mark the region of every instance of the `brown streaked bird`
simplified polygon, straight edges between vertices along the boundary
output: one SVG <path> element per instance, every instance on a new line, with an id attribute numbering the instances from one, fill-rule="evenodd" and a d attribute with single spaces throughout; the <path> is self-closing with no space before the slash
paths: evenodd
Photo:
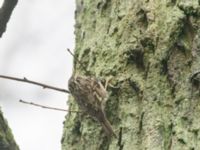
<path id="1" fill-rule="evenodd" d="M 99 121 L 107 135 L 117 137 L 113 130 L 111 125 L 107 118 L 104 110 L 105 102 L 107 98 L 107 94 L 108 96 L 106 89 L 96 78 L 90 77 L 77 76 L 73 76 L 69 79 L 68 86 L 70 91 L 72 95 L 78 104 L 80 108 L 88 114 L 95 119 Z"/>

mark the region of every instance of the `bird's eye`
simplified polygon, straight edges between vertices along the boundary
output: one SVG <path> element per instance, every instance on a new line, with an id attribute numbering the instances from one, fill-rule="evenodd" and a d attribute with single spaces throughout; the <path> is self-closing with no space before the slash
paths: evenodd
<path id="1" fill-rule="evenodd" d="M 77 78 L 76 81 L 78 83 L 80 83 L 80 79 Z"/>
<path id="2" fill-rule="evenodd" d="M 80 83 L 82 79 L 83 78 L 77 77 L 76 80 L 76 82 Z"/>

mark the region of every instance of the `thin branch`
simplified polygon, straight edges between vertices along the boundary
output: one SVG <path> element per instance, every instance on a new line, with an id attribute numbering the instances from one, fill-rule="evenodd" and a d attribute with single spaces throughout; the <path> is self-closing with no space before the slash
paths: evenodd
<path id="1" fill-rule="evenodd" d="M 86 73 L 88 72 L 85 65 L 83 65 L 83 63 L 77 58 L 76 57 L 70 50 L 71 49 L 67 48 L 67 51 L 73 56 L 74 60 L 78 62 L 82 68 Z"/>
<path id="2" fill-rule="evenodd" d="M 69 110 L 58 108 L 47 106 L 35 103 L 31 102 L 28 102 L 20 99 L 19 102 L 30 105 L 43 108 L 46 109 L 54 110 L 59 111 L 71 112 L 76 113 L 82 113 L 79 111 L 75 111 Z"/>
<path id="3" fill-rule="evenodd" d="M 19 0 L 4 0 L 2 7 L 0 9 L 0 36 L 1 38 L 6 29 L 7 24 L 13 11 L 13 10 L 15 7 L 18 1 Z"/>
<path id="4" fill-rule="evenodd" d="M 23 79 L 9 76 L 1 75 L 0 74 L 0 78 L 9 79 L 9 80 L 13 80 L 21 82 L 23 82 L 27 83 L 32 84 L 43 87 L 45 90 L 45 88 L 48 89 L 56 90 L 57 91 L 66 93 L 70 93 L 68 90 L 56 87 L 41 83 L 35 81 L 29 80 L 28 79 L 24 77 Z"/>
<path id="5" fill-rule="evenodd" d="M 82 64 L 79 59 L 78 60 L 72 52 L 71 52 L 69 48 L 66 50 L 72 55 L 76 62 L 77 61 L 81 66 Z"/>

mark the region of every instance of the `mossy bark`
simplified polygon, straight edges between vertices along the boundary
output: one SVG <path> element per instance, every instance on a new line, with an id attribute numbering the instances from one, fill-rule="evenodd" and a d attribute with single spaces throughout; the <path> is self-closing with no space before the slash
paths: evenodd
<path id="1" fill-rule="evenodd" d="M 19 150 L 19 148 L 17 144 L 16 144 L 11 131 L 9 127 L 8 126 L 7 121 L 4 119 L 3 114 L 0 109 L 0 150 Z M 4 0 L 2 6 L 0 8 L 0 38 L 1 38 L 3 34 L 6 30 L 6 27 L 12 13 L 12 12 L 16 5 L 18 1 L 19 0 Z"/>
<path id="2" fill-rule="evenodd" d="M 19 150 L 19 148 L 15 142 L 11 131 L 7 124 L 7 122 L 4 118 L 2 113 L 0 110 L 0 150 Z"/>
<path id="3" fill-rule="evenodd" d="M 64 126 L 62 145 L 62 150 L 117 150 L 179 150 L 196 150 L 200 149 L 200 76 L 198 72 L 200 68 L 200 5 L 198 0 L 125 0 L 76 0 L 76 23 L 75 27 L 76 43 L 75 54 L 91 74 L 97 77 L 104 78 L 112 77 L 112 84 L 117 88 L 108 88 L 109 96 L 106 107 L 106 113 L 119 139 L 106 137 L 100 125 L 89 117 L 85 115 L 75 114 L 70 114 L 66 116 L 66 120 Z M 77 74 L 84 75 L 84 72 L 76 61 L 73 66 Z M 78 109 L 77 105 L 71 96 L 69 103 L 71 109 Z"/>

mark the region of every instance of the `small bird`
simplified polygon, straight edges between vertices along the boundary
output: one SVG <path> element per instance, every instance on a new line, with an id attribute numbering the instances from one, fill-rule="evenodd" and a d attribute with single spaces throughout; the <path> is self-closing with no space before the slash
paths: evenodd
<path id="1" fill-rule="evenodd" d="M 99 121 L 107 135 L 117 137 L 113 130 L 111 125 L 107 118 L 104 110 L 106 101 L 108 96 L 106 89 L 102 84 L 100 81 L 93 77 L 75 76 L 74 74 L 69 80 L 68 84 L 69 90 L 72 95 L 78 104 L 80 108 L 88 114 L 95 119 Z"/>

